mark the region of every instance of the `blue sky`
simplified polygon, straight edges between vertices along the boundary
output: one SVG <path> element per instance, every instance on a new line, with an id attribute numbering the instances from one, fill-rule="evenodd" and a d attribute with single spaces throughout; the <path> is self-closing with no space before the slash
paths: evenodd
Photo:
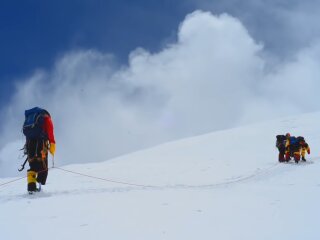
<path id="1" fill-rule="evenodd" d="M 137 47 L 141 46 L 155 52 L 167 41 L 173 37 L 179 23 L 187 13 L 191 12 L 194 8 L 193 4 L 188 4 L 181 0 L 172 1 L 168 0 L 161 1 L 153 0 L 146 1 L 142 0 L 109 0 L 105 1 L 99 0 L 56 1 L 14 0 L 2 0 L 0 4 L 0 29 L 1 33 L 0 44 L 0 84 L 1 104 L 5 101 L 12 91 L 12 80 L 30 75 L 37 68 L 50 68 L 56 59 L 65 52 L 76 49 L 95 49 L 113 54 L 120 63 L 126 62 L 129 52 Z"/>

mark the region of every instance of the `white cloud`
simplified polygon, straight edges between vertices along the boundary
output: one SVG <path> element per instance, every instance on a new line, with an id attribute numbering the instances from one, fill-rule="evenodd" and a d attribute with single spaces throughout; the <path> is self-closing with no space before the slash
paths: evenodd
<path id="1" fill-rule="evenodd" d="M 6 142 L 24 138 L 19 132 L 23 119 L 23 111 L 34 106 L 45 107 L 52 115 L 56 130 L 57 152 L 56 162 L 60 165 L 75 162 L 87 162 L 107 160 L 108 158 L 170 140 L 207 132 L 284 114 L 301 112 L 316 108 L 316 104 L 309 100 L 292 100 L 292 93 L 303 97 L 303 92 L 296 93 L 295 87 L 306 87 L 313 95 L 309 99 L 316 99 L 317 73 L 318 52 L 310 48 L 298 54 L 295 61 L 284 63 L 276 69 L 266 70 L 266 59 L 262 56 L 263 46 L 255 42 L 241 22 L 237 19 L 226 14 L 215 16 L 208 12 L 197 11 L 188 15 L 179 28 L 177 42 L 168 46 L 158 53 L 152 54 L 143 48 L 137 49 L 130 54 L 128 66 L 115 66 L 112 56 L 91 50 L 87 50 L 67 53 L 50 71 L 38 71 L 32 76 L 17 86 L 17 91 L 6 113 L 6 119 L 3 125 L 1 147 Z M 298 80 L 307 74 L 306 85 Z M 0 168 L 0 175 L 6 174 Z"/>
<path id="2" fill-rule="evenodd" d="M 315 0 L 308 0 L 304 1 L 294 0 L 250 0 L 244 1 L 234 0 L 222 1 L 200 0 L 189 0 L 195 7 L 211 11 L 216 14 L 220 14 L 226 12 L 239 19 L 244 23 L 253 37 L 258 40 L 263 42 L 267 51 L 280 59 L 289 58 L 297 52 L 303 49 L 308 45 L 318 41 L 320 37 L 320 24 L 319 26 L 320 16 L 318 10 L 320 6 L 320 2 Z"/>

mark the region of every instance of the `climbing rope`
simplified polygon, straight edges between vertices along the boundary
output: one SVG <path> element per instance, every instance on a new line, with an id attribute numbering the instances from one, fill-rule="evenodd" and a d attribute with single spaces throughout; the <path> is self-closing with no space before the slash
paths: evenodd
<path id="1" fill-rule="evenodd" d="M 174 187 L 189 188 L 210 187 L 217 187 L 219 186 L 232 184 L 242 182 L 260 175 L 266 173 L 272 169 L 278 166 L 280 166 L 279 163 L 275 163 L 269 167 L 261 170 L 250 175 L 241 177 L 241 178 L 229 180 L 230 181 L 225 181 L 220 183 L 210 184 L 198 186 L 183 185 L 167 186 L 162 186 L 167 188 Z M 99 180 L 103 181 L 132 186 L 147 188 L 163 188 L 160 186 L 156 186 L 140 184 L 126 182 L 122 181 L 118 181 L 110 179 L 95 176 L 78 172 L 70 170 L 65 169 L 60 167 L 54 167 L 54 164 L 53 166 L 47 169 L 42 170 L 41 172 L 53 169 L 56 169 L 65 172 L 90 178 Z M 28 176 L 23 176 L 25 177 L 19 177 L 19 178 L 8 181 L 9 182 L 0 183 L 0 187 L 11 184 L 12 183 L 26 178 Z"/>
<path id="2" fill-rule="evenodd" d="M 129 183 L 127 182 L 117 181 L 109 179 L 98 177 L 90 175 L 77 172 L 69 170 L 64 169 L 60 167 L 55 167 L 55 169 L 58 169 L 62 171 L 78 175 L 84 176 L 89 178 L 96 179 L 104 181 L 109 182 L 120 184 L 129 185 L 133 186 L 153 188 L 157 186 L 146 185 L 140 184 Z"/>
<path id="3" fill-rule="evenodd" d="M 9 182 L 0 183 L 0 187 L 7 185 L 20 180 L 27 178 L 27 176 L 23 176 L 25 177 L 20 177 L 13 180 L 7 181 Z M 47 168 L 36 173 L 46 172 L 44 171 L 50 171 L 48 170 L 52 169 L 52 167 L 48 168 Z"/>

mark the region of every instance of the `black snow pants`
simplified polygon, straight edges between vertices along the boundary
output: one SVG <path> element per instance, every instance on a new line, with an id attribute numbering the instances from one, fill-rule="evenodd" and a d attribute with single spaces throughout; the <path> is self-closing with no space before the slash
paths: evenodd
<path id="1" fill-rule="evenodd" d="M 48 145 L 47 140 L 41 139 L 37 139 L 39 140 L 27 140 L 26 145 L 26 149 L 27 157 L 30 168 L 27 172 L 28 172 L 28 191 L 36 191 L 36 182 L 40 183 L 41 185 L 45 185 L 48 174 Z"/>

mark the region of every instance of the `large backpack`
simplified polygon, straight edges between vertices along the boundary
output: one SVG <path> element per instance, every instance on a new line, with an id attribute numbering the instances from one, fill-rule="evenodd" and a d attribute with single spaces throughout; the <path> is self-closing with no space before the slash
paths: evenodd
<path id="1" fill-rule="evenodd" d="M 290 138 L 290 144 L 291 146 L 295 146 L 299 145 L 299 142 L 297 138 L 293 136 L 291 137 Z"/>
<path id="2" fill-rule="evenodd" d="M 299 143 L 301 142 L 304 142 L 305 141 L 304 137 L 300 136 L 299 137 L 298 135 L 297 140 Z"/>
<path id="3" fill-rule="evenodd" d="M 46 134 L 43 129 L 44 118 L 44 114 L 50 114 L 45 110 L 39 107 L 35 107 L 33 108 L 25 111 L 25 120 L 23 126 L 23 132 L 27 139 L 27 140 L 34 139 L 45 139 L 47 138 Z"/>
<path id="4" fill-rule="evenodd" d="M 277 135 L 276 138 L 277 139 L 276 142 L 276 147 L 281 148 L 279 147 L 283 147 L 285 146 L 286 136 L 284 135 Z"/>

